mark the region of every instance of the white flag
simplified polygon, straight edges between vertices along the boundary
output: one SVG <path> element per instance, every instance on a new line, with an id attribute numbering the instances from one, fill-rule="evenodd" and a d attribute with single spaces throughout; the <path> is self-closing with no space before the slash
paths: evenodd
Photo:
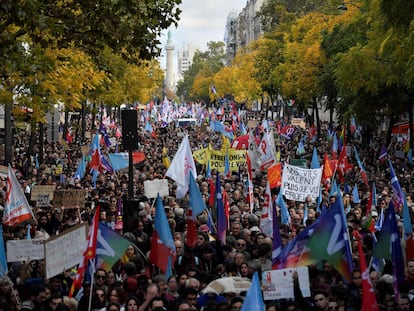
<path id="1" fill-rule="evenodd" d="M 251 160 L 251 165 L 252 169 L 257 170 L 261 169 L 260 168 L 260 162 L 259 164 L 260 156 L 260 152 L 259 154 L 258 149 L 254 136 L 253 129 L 250 129 L 249 132 L 249 139 L 248 144 L 249 142 L 248 150 L 249 156 Z"/>
<path id="2" fill-rule="evenodd" d="M 192 171 L 193 175 L 198 177 L 188 138 L 186 134 L 178 149 L 165 175 L 174 180 L 177 184 L 176 198 L 180 199 L 184 198 L 188 190 L 190 181 L 189 178 L 189 172 Z"/>
<path id="3" fill-rule="evenodd" d="M 5 207 L 3 215 L 3 223 L 5 226 L 9 226 L 13 227 L 31 218 L 33 214 L 31 209 L 20 185 L 17 180 L 13 171 L 10 165 L 8 166 L 7 189 L 5 201 Z"/>
<path id="4" fill-rule="evenodd" d="M 258 148 L 258 151 L 260 155 L 260 169 L 263 170 L 267 169 L 267 168 L 276 163 L 276 159 L 275 155 L 272 150 L 271 143 L 269 142 L 269 138 L 267 134 L 265 134 L 262 138 Z"/>
<path id="5" fill-rule="evenodd" d="M 260 228 L 262 232 L 268 236 L 272 237 L 273 235 L 273 220 L 272 216 L 273 210 L 273 205 L 272 198 L 269 181 L 267 181 L 264 203 L 262 207 L 262 211 L 260 223 Z"/>

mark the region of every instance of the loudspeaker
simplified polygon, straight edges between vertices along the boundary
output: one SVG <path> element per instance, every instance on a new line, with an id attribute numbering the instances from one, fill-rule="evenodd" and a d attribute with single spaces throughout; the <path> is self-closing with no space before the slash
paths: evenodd
<path id="1" fill-rule="evenodd" d="M 134 150 L 138 149 L 138 145 L 139 139 L 138 141 L 137 124 L 137 110 L 121 110 L 122 124 L 122 141 L 124 150 Z"/>

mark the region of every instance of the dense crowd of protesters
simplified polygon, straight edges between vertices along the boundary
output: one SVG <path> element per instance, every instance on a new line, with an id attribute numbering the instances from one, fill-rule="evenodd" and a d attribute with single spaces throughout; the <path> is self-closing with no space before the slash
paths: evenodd
<path id="1" fill-rule="evenodd" d="M 81 146 L 92 142 L 45 143 L 45 158 L 38 166 L 33 156 L 26 156 L 27 133 L 19 133 L 16 139 L 12 166 L 20 172 L 17 176 L 28 199 L 33 185 L 54 185 L 58 188 L 73 189 L 87 189 L 86 205 L 75 208 L 51 205 L 47 208 L 36 207 L 36 202 L 30 201 L 37 220 L 30 220 L 31 237 L 52 237 L 82 222 L 90 221 L 97 203 L 101 203 L 100 221 L 120 233 L 131 242 L 123 257 L 108 271 L 99 268 L 93 276 L 92 289 L 90 281 L 85 281 L 81 290 L 72 298 L 68 297 L 75 270 L 70 270 L 50 279 L 45 279 L 44 260 L 9 263 L 9 275 L 0 279 L 0 310 L 87 310 L 90 303 L 92 310 L 162 311 L 166 310 L 177 311 L 205 310 L 212 311 L 238 311 L 243 305 L 244 293 L 201 294 L 201 290 L 213 280 L 228 276 L 251 278 L 255 271 L 261 272 L 272 269 L 272 237 L 260 232 L 261 209 L 265 200 L 266 172 L 253 172 L 254 207 L 252 211 L 246 195 L 245 184 L 247 172 L 244 166 L 230 176 L 221 175 L 221 185 L 228 195 L 230 206 L 227 237 L 224 245 L 217 241 L 208 224 L 208 216 L 204 213 L 198 216 L 198 235 L 195 248 L 190 248 L 186 243 L 186 215 L 188 200 L 176 200 L 175 195 L 176 185 L 169 180 L 170 195 L 162 198 L 177 252 L 173 275 L 168 278 L 148 262 L 155 211 L 152 200 L 144 196 L 144 181 L 165 177 L 166 169 L 162 162 L 163 147 L 167 148 L 170 157 L 174 156 L 184 132 L 188 132 L 192 151 L 211 145 L 218 150 L 222 144 L 222 137 L 219 133 L 205 132 L 205 127 L 176 128 L 172 123 L 169 127 L 149 133 L 140 129 L 140 151 L 145 153 L 146 159 L 133 167 L 133 183 L 134 201 L 138 203 L 134 209 L 124 210 L 127 223 L 117 228 L 117 200 L 128 201 L 129 174 L 127 169 L 116 173 L 102 172 L 94 183 L 92 174 L 87 173 L 80 181 L 73 177 L 82 155 Z M 352 242 L 354 265 L 351 283 L 346 283 L 338 272 L 327 262 L 311 265 L 309 269 L 312 297 L 304 299 L 285 299 L 266 302 L 266 311 L 295 310 L 361 310 L 361 275 L 356 244 Z M 356 132 L 348 135 L 347 144 L 356 146 L 365 165 L 369 181 L 375 183 L 378 195 L 377 216 L 392 198 L 388 163 L 379 161 L 378 157 L 383 140 L 363 127 Z M 374 287 L 380 310 L 414 310 L 414 259 L 407 258 L 406 282 L 400 285 L 400 297 L 394 297 L 392 272 L 387 264 L 382 273 L 371 269 L 369 276 Z M 340 182 L 347 211 L 347 220 L 350 231 L 357 230 L 364 234 L 364 247 L 368 260 L 372 252 L 372 244 L 364 224 L 370 189 L 363 184 L 354 156 L 347 158 L 355 166 L 345 174 L 346 185 L 358 185 L 361 202 L 355 203 L 351 194 L 344 189 L 345 183 Z M 315 201 L 298 202 L 286 200 L 292 224 L 280 226 L 280 234 L 284 245 L 320 215 Z M 395 157 L 395 151 L 404 148 L 401 140 L 393 139 L 388 150 L 412 214 L 414 207 L 412 200 L 414 171 L 407 159 Z M 319 154 L 331 153 L 332 142 L 328 140 L 328 126 L 324 123 L 321 136 L 315 141 L 305 141 L 305 154 L 301 155 L 310 164 L 313 147 L 317 148 Z M 300 134 L 296 134 L 290 141 L 283 139 L 277 142 L 282 162 L 299 156 L 295 155 Z M 208 202 L 210 194 L 209 184 L 206 178 L 206 166 L 197 164 L 197 180 L 202 197 Z M 13 228 L 3 227 L 4 242 L 13 239 L 26 239 L 28 227 L 26 223 Z M 3 178 L 1 182 L 0 205 L 4 206 L 6 182 Z M 329 206 L 329 190 L 323 191 L 323 200 Z M 115 151 L 116 146 L 101 149 L 103 154 Z M 399 226 L 402 226 L 402 211 L 398 208 Z M 303 135 L 307 130 L 297 130 Z M 97 120 L 94 128 L 100 128 Z M 275 196 L 279 189 L 273 189 Z"/>

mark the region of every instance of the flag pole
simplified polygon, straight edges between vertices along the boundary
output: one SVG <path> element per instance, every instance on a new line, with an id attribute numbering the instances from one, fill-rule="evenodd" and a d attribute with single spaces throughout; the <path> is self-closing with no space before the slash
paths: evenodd
<path id="1" fill-rule="evenodd" d="M 206 208 L 206 209 L 208 216 L 209 217 L 214 230 L 215 230 L 216 233 L 217 231 L 217 229 L 215 225 L 211 214 L 208 208 Z"/>
<path id="2" fill-rule="evenodd" d="M 92 272 L 91 279 L 90 292 L 88 304 L 88 311 L 91 311 L 92 304 L 93 288 L 94 283 L 95 265 L 95 259 L 90 259 L 89 262 L 91 266 Z"/>

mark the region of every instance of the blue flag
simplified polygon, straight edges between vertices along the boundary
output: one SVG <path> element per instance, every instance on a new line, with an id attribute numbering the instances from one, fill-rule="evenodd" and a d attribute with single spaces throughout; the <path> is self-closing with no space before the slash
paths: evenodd
<path id="1" fill-rule="evenodd" d="M 242 306 L 240 311 L 265 311 L 265 304 L 262 295 L 260 283 L 258 275 L 258 272 L 255 272 L 252 279 L 252 282 L 244 300 L 244 302 Z"/>
<path id="2" fill-rule="evenodd" d="M 74 178 L 77 179 L 81 180 L 84 176 L 86 172 L 86 159 L 84 155 L 82 155 L 82 159 L 79 162 L 77 169 L 75 173 Z"/>
<path id="3" fill-rule="evenodd" d="M 212 178 L 211 174 L 211 170 L 210 159 L 208 159 L 208 161 L 206 169 L 206 176 L 207 180 L 208 178 Z"/>
<path id="4" fill-rule="evenodd" d="M 400 236 L 394 208 L 394 205 L 392 201 L 390 201 L 382 227 L 374 253 L 375 257 L 391 260 L 393 269 L 394 283 L 394 290 L 397 290 L 395 282 L 399 284 L 404 281 L 405 276 L 403 255 L 400 240 Z"/>
<path id="5" fill-rule="evenodd" d="M 355 183 L 352 191 L 353 201 L 356 205 L 357 204 L 361 202 L 359 195 L 359 193 L 358 188 L 356 183 Z"/>
<path id="6" fill-rule="evenodd" d="M 409 209 L 406 198 L 404 195 L 403 214 L 403 219 L 404 237 L 405 241 L 413 235 L 413 231 L 411 221 L 411 217 Z"/>
<path id="7" fill-rule="evenodd" d="M 313 152 L 311 164 L 311 169 L 315 169 L 320 168 L 319 155 L 318 157 L 317 149 L 315 146 L 313 149 Z"/>
<path id="8" fill-rule="evenodd" d="M 282 195 L 282 191 L 279 191 L 279 193 L 276 200 L 276 205 L 279 206 L 281 215 L 281 223 L 290 225 L 291 220 L 290 215 L 288 211 Z"/>
<path id="9" fill-rule="evenodd" d="M 333 196 L 337 196 L 337 195 L 339 191 L 338 186 L 335 179 L 334 178 L 332 185 L 329 195 L 330 197 Z"/>
<path id="10" fill-rule="evenodd" d="M 3 277 L 7 275 L 8 269 L 5 251 L 4 244 L 3 235 L 3 231 L 1 223 L 0 225 L 0 276 Z"/>
<path id="11" fill-rule="evenodd" d="M 191 217 L 194 222 L 197 218 L 197 215 L 201 214 L 206 208 L 206 205 L 204 200 L 203 199 L 197 184 L 194 178 L 192 171 L 190 170 L 189 197 L 189 203 L 191 210 Z"/>
<path id="12" fill-rule="evenodd" d="M 154 264 L 158 266 L 166 275 L 168 278 L 172 274 L 172 270 L 176 257 L 176 250 L 170 227 L 167 218 L 161 198 L 160 198 L 159 193 L 156 202 L 156 211 L 154 223 L 154 229 L 152 238 L 151 251 L 149 261 Z"/>
<path id="13" fill-rule="evenodd" d="M 235 138 L 234 137 L 233 132 L 231 128 L 226 126 L 219 121 L 215 120 L 210 122 L 210 126 L 213 131 L 215 131 L 219 132 L 225 136 L 231 139 Z"/>
<path id="14" fill-rule="evenodd" d="M 228 148 L 227 148 L 225 156 L 224 171 L 224 175 L 227 177 L 229 177 L 230 173 L 230 164 L 229 159 Z"/>
<path id="15" fill-rule="evenodd" d="M 390 176 L 392 189 L 393 195 L 393 200 L 396 207 L 399 208 L 403 205 L 404 199 L 404 194 L 401 187 L 392 165 L 391 160 L 388 160 L 388 161 L 390 168 Z"/>
<path id="16" fill-rule="evenodd" d="M 414 164 L 413 159 L 413 155 L 412 148 L 410 148 L 407 154 L 408 162 L 408 163 L 412 165 Z"/>

